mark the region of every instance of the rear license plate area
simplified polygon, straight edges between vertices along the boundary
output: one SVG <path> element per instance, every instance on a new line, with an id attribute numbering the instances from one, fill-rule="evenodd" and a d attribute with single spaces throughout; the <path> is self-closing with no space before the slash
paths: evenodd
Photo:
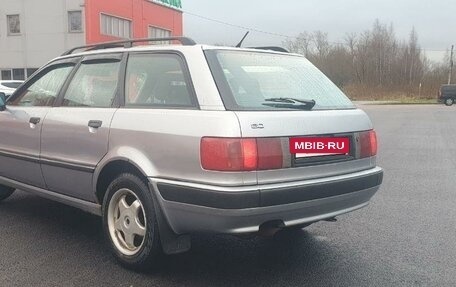
<path id="1" fill-rule="evenodd" d="M 292 156 L 292 166 L 296 167 L 303 166 L 325 164 L 351 160 L 355 158 L 355 146 L 353 134 L 338 134 L 336 135 L 308 136 L 302 137 L 294 137 L 290 138 L 290 152 Z"/>

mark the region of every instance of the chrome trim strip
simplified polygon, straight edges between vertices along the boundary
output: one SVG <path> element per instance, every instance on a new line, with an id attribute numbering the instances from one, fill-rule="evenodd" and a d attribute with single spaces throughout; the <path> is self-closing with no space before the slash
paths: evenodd
<path id="1" fill-rule="evenodd" d="M 39 163 L 40 161 L 39 157 L 34 155 L 22 153 L 13 152 L 5 150 L 0 149 L 0 156 L 2 156 L 17 159 L 26 161 L 30 162 Z"/>
<path id="2" fill-rule="evenodd" d="M 40 161 L 41 164 L 46 165 L 52 166 L 65 168 L 74 170 L 92 173 L 95 171 L 95 166 L 91 166 L 85 165 L 69 162 L 52 159 L 45 158 L 41 158 Z"/>
<path id="3" fill-rule="evenodd" d="M 0 156 L 2 156 L 16 159 L 30 162 L 59 167 L 80 171 L 92 173 L 95 171 L 96 166 L 92 166 L 86 165 L 70 162 L 59 160 L 41 157 L 33 155 L 2 150 L 0 150 Z"/>

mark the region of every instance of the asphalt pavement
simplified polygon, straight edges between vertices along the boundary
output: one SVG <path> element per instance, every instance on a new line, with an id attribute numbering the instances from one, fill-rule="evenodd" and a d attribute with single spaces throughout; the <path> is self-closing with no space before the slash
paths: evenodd
<path id="1" fill-rule="evenodd" d="M 22 192 L 17 192 L 10 198 L 0 204 L 0 286 L 238 286 L 456 286 L 456 107 L 446 107 L 442 105 L 367 105 L 362 107 L 371 117 L 378 133 L 379 147 L 378 164 L 385 169 L 384 184 L 367 208 L 339 217 L 337 223 L 321 222 L 294 233 L 282 233 L 273 238 L 242 239 L 230 236 L 214 235 L 195 235 L 191 252 L 163 258 L 159 269 L 145 273 L 136 273 L 120 267 L 109 253 L 102 234 L 100 218 L 69 207 Z"/>

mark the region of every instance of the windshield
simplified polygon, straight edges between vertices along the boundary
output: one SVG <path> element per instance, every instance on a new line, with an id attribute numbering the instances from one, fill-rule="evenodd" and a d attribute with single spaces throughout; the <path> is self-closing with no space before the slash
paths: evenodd
<path id="1" fill-rule="evenodd" d="M 276 102 L 287 99 L 293 99 L 296 105 L 302 105 L 300 101 L 308 102 L 315 101 L 312 110 L 325 109 L 350 109 L 355 107 L 342 91 L 311 63 L 303 57 L 268 53 L 225 50 L 208 50 L 206 54 L 213 74 L 227 110 L 287 110 L 294 109 L 290 101 L 285 104 L 276 104 L 272 105 L 270 99 Z"/>

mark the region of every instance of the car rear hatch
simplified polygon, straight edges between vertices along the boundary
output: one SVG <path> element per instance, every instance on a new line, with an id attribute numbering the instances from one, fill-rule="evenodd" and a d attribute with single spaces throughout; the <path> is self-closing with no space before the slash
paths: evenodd
<path id="1" fill-rule="evenodd" d="M 375 167 L 375 159 L 364 146 L 370 143 L 362 144 L 372 127 L 371 122 L 364 112 L 358 109 L 349 110 L 299 111 L 236 112 L 240 125 L 243 138 L 257 139 L 258 158 L 275 156 L 282 159 L 282 166 L 275 165 L 258 167 L 257 172 L 259 184 L 279 183 L 340 175 L 364 170 Z M 346 138 L 349 144 L 348 152 L 331 154 L 317 153 L 292 153 L 290 142 L 296 139 L 320 139 L 322 138 Z M 266 144 L 260 144 L 265 140 Z M 280 146 L 276 142 L 280 142 Z"/>
<path id="2" fill-rule="evenodd" d="M 218 151 L 211 153 L 205 153 L 202 163 L 204 168 L 211 170 L 257 172 L 258 184 L 267 184 L 288 182 L 346 174 L 375 167 L 376 140 L 370 120 L 364 112 L 356 108 L 340 89 L 335 85 L 320 71 L 304 57 L 293 54 L 254 50 L 213 48 L 205 50 L 205 55 L 226 109 L 235 112 L 239 121 L 241 132 L 241 139 L 222 139 L 210 138 L 204 140 L 203 150 Z M 333 139 L 344 139 L 349 149 L 342 153 L 321 154 L 297 153 L 290 144 L 297 140 L 307 141 L 310 137 L 313 141 Z M 220 154 L 225 154 L 222 160 L 218 160 Z"/>

